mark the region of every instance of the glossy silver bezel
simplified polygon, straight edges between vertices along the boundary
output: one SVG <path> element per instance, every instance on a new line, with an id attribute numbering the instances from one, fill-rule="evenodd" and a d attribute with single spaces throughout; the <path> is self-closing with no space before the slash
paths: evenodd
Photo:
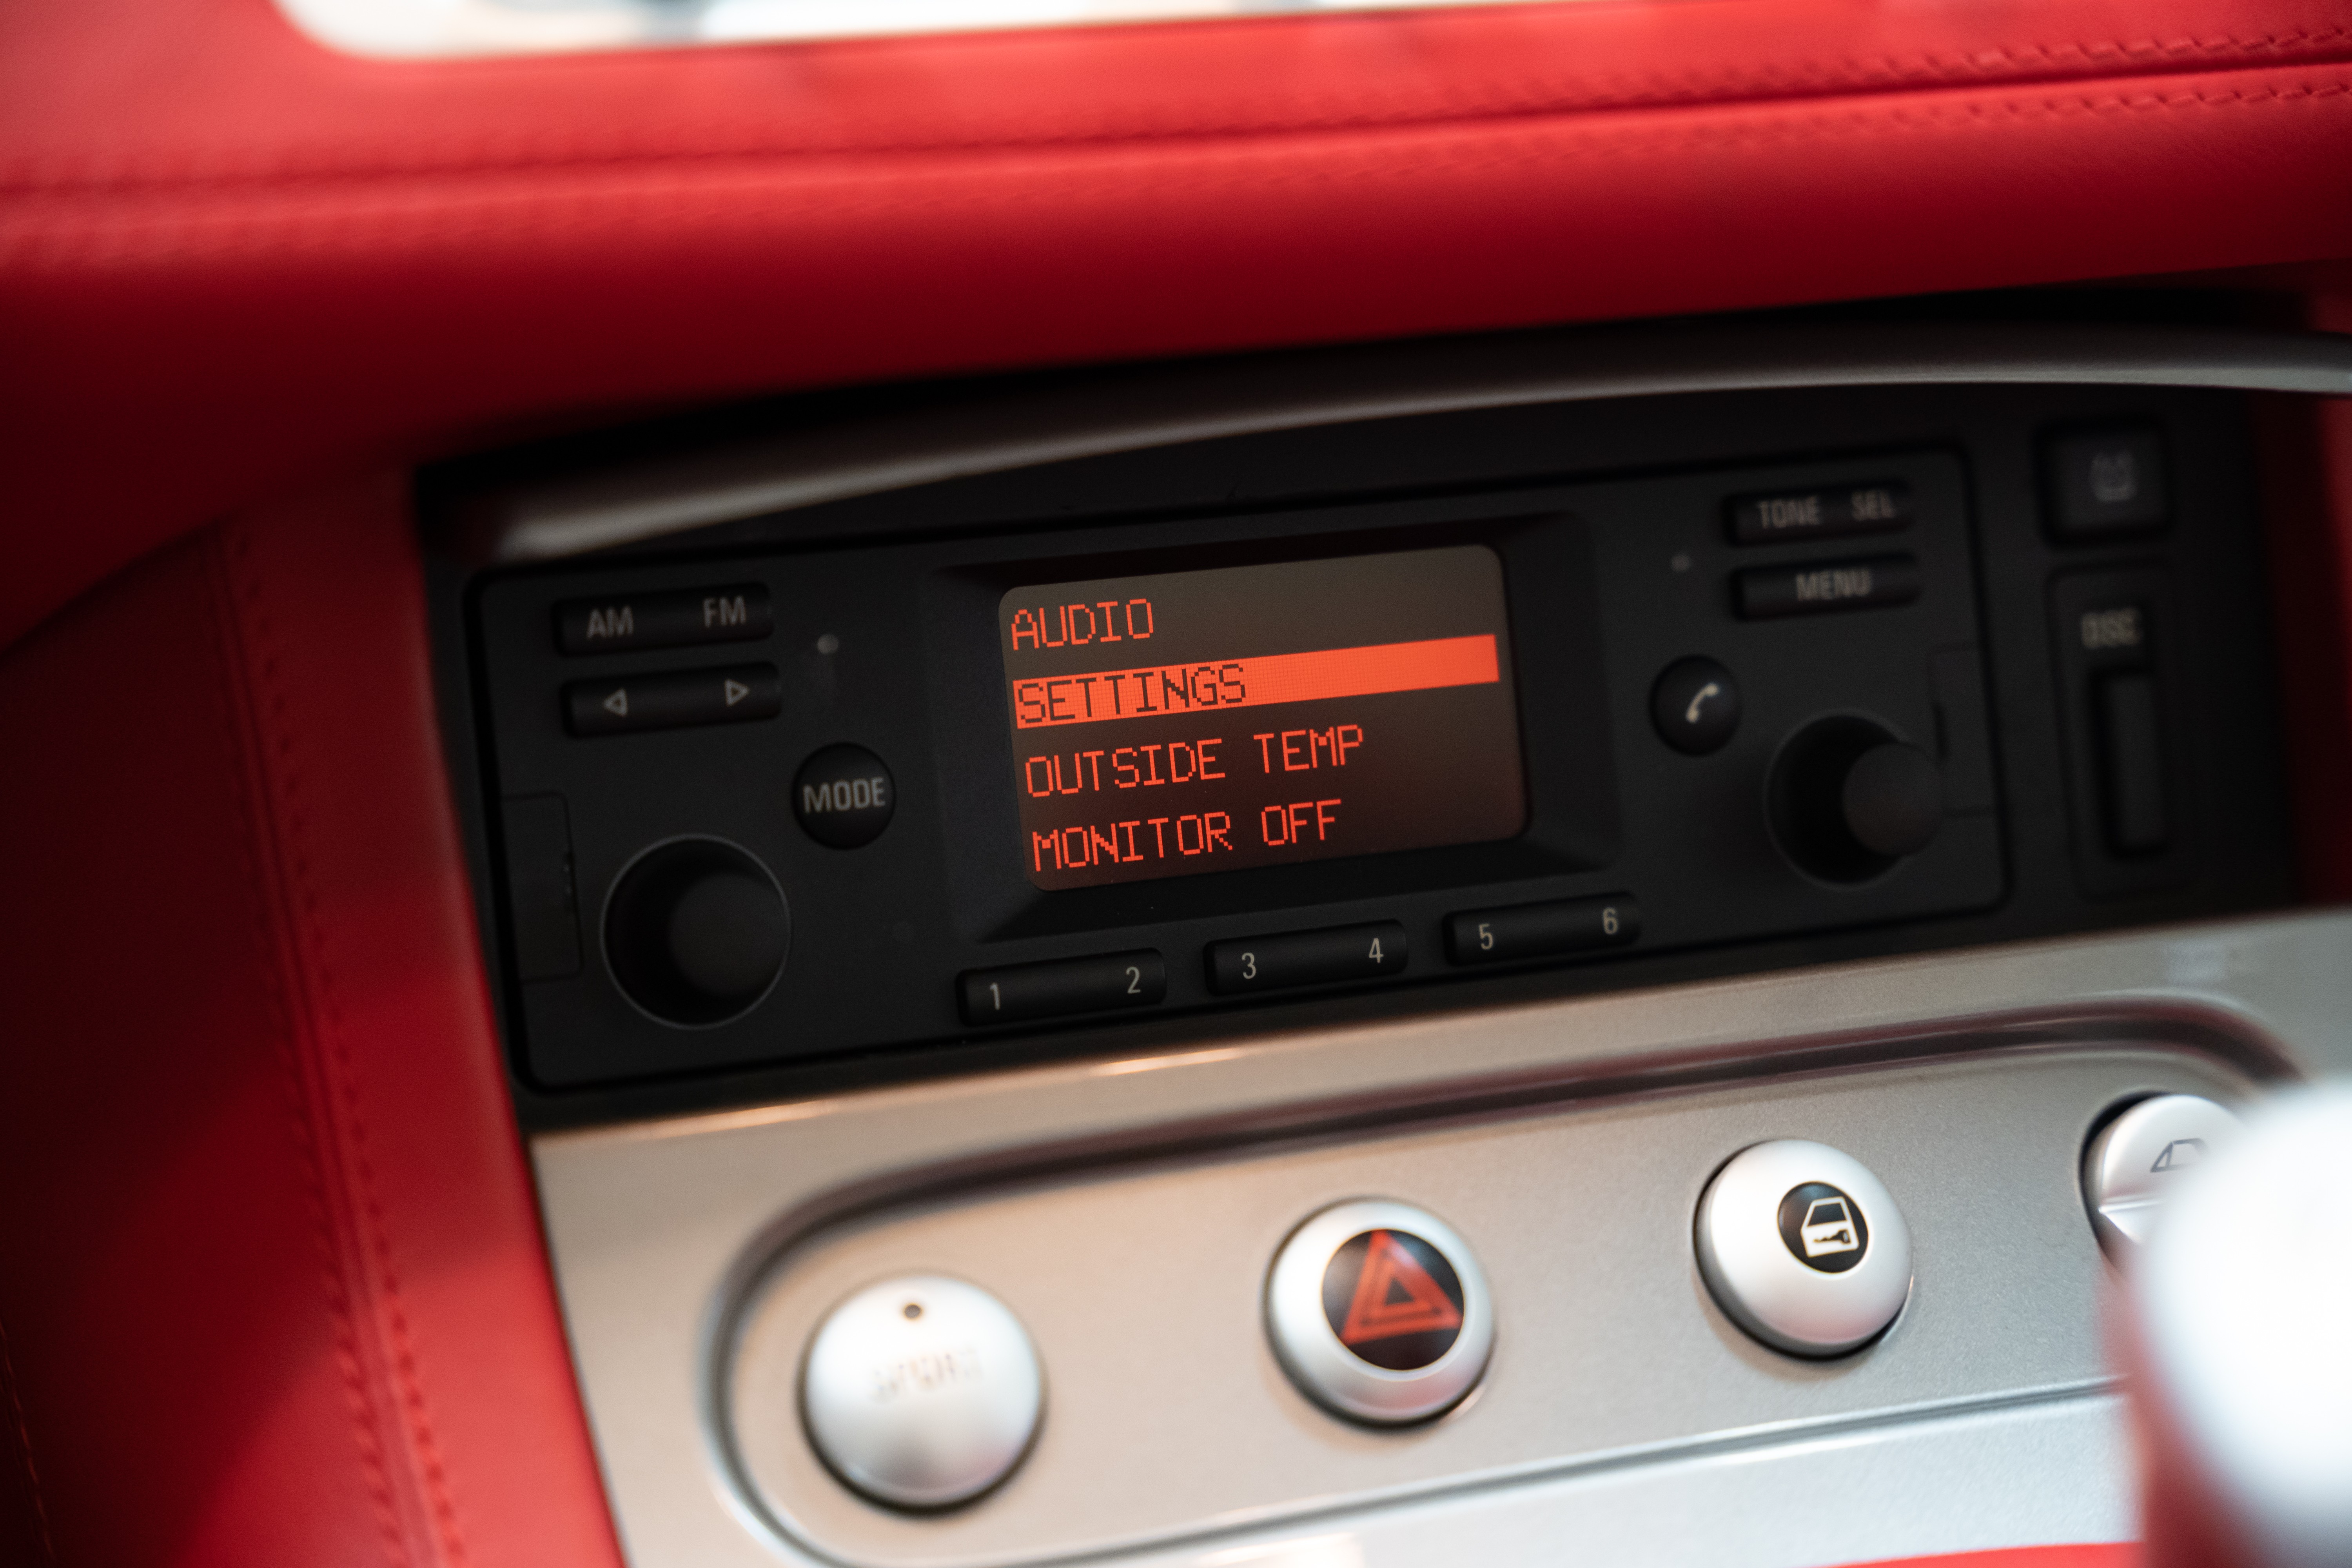
<path id="1" fill-rule="evenodd" d="M 1300 1390 L 1335 1414 L 1374 1425 L 1402 1425 L 1433 1417 L 1458 1404 L 1477 1384 L 1490 1358 L 1494 1339 L 1494 1313 L 1487 1282 L 1465 1240 L 1449 1226 L 1423 1210 L 1399 1202 L 1367 1199 L 1342 1203 L 1317 1213 L 1291 1235 L 1278 1252 L 1268 1275 L 1265 1307 L 1268 1334 L 1280 1363 Z M 1342 1344 L 1323 1310 L 1322 1288 L 1327 1265 L 1339 1247 L 1358 1235 L 1379 1228 L 1407 1232 L 1434 1247 L 1454 1268 L 1465 1291 L 1460 1336 L 1439 1360 L 1422 1369 L 1402 1372 L 1375 1367 Z"/>
<path id="2" fill-rule="evenodd" d="M 1694 1241 L 1702 1275 L 1717 1302 L 1743 1330 L 1770 1347 L 1801 1356 L 1825 1357 L 1846 1353 L 1873 1341 L 1892 1324 L 1908 1300 L 1913 1282 L 1910 1237 L 1899 1207 L 1874 1173 L 1842 1151 L 1804 1140 L 1777 1140 L 1748 1147 L 1725 1164 L 1709 1183 L 1697 1206 Z M 1864 1259 L 1844 1273 L 1822 1273 L 1796 1259 L 1781 1237 L 1777 1216 L 1781 1200 L 1792 1188 L 1811 1181 L 1833 1184 L 1861 1206 L 1868 1233 Z"/>

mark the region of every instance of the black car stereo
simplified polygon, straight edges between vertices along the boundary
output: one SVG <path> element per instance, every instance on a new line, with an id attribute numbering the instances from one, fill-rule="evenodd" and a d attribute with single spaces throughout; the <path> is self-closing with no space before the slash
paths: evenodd
<path id="1" fill-rule="evenodd" d="M 1540 972 L 1584 986 L 1654 979 L 1666 954 L 1722 970 L 2253 907 L 2290 893 L 2243 405 L 2213 393 L 1929 389 L 1702 397 L 1423 417 L 1104 458 L 810 509 L 624 552 L 456 577 L 505 1015 L 520 1079 L 538 1091 L 1221 1008 L 1271 998 Z"/>

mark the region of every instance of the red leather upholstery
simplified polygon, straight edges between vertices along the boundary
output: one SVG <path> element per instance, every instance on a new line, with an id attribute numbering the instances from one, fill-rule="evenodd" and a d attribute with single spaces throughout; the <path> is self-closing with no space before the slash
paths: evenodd
<path id="1" fill-rule="evenodd" d="M 9 1384 L 0 1458 L 22 1509 L 0 1515 L 0 1560 L 114 1565 L 612 1564 L 617 1561 L 582 1419 L 488 1016 L 428 688 L 418 575 L 395 488 L 381 484 L 212 528 L 138 565 L 0 659 L 0 708 L 12 741 L 0 797 L 0 1317 Z"/>
<path id="2" fill-rule="evenodd" d="M 337 58 L 296 37 L 263 0 L 8 0 L 0 34 L 0 1556 L 100 1564 L 614 1563 L 491 1037 L 429 700 L 415 571 L 393 489 L 362 486 L 257 512 L 269 498 L 551 421 L 762 390 L 908 375 L 2352 255 L 2352 28 L 2338 0 L 1671 0 L 520 61 L 391 65 Z M 1946 1558 L 1954 1568 L 2122 1568 L 2127 1547 Z"/>
<path id="3" fill-rule="evenodd" d="M 0 467 L 11 476 L 0 643 L 157 542 L 299 481 L 492 437 L 520 421 L 860 379 L 2344 256 L 2352 240 L 2352 26 L 2336 0 L 1979 0 L 1948 6 L 1860 0 L 1706 0 L 1531 6 L 541 59 L 390 64 L 336 58 L 298 37 L 264 0 L 11 0 L 0 16 Z"/>

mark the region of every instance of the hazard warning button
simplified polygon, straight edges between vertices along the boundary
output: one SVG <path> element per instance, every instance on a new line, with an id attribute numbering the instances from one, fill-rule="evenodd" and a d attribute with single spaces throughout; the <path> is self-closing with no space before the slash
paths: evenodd
<path id="1" fill-rule="evenodd" d="M 1398 1424 L 1427 1418 L 1453 1406 L 1479 1381 L 1493 1346 L 1493 1313 L 1483 1275 L 1462 1237 L 1426 1211 L 1386 1200 L 1359 1200 L 1322 1211 L 1296 1230 L 1276 1258 L 1267 1286 L 1267 1325 L 1277 1356 L 1298 1387 L 1331 1411 L 1370 1423 Z"/>

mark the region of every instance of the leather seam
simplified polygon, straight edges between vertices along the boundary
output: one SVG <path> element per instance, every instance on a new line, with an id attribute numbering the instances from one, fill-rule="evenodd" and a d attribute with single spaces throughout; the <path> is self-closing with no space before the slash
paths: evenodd
<path id="1" fill-rule="evenodd" d="M 270 1009 L 278 1024 L 278 1055 L 299 1163 L 305 1179 L 345 1401 L 363 1479 L 373 1508 L 387 1562 L 400 1568 L 412 1563 L 399 1521 L 397 1505 L 370 1399 L 352 1300 L 339 1252 L 320 1145 L 298 1038 L 300 1015 L 269 914 L 276 903 L 263 783 L 254 777 L 257 763 L 246 746 L 232 746 L 242 853 L 258 905 L 256 942 Z M 226 732 L 238 736 L 257 752 L 260 727 L 248 688 L 236 614 L 237 586 L 223 525 L 206 536 L 202 546 L 215 590 L 211 616 L 215 656 L 220 668 Z"/>
<path id="2" fill-rule="evenodd" d="M 1853 109 L 1727 127 L 1679 127 L 1664 134 L 1649 126 L 1574 126 L 1567 137 L 1534 131 L 1515 139 L 1520 148 L 1484 146 L 1470 153 L 1448 151 L 1430 156 L 1401 157 L 1389 148 L 1350 148 L 1352 163 L 1305 170 L 1273 163 L 1274 151 L 1251 145 L 1230 150 L 1226 169 L 1150 173 L 1152 194 L 1199 193 L 1484 172 L 1538 163 L 1727 150 L 1755 144 L 1989 127 L 2031 120 L 2289 107 L 2352 95 L 2352 80 L 2337 79 L 2245 91 L 2053 98 L 1926 109 L 1908 103 L 1884 110 Z M 373 253 L 386 229 L 416 214 L 446 220 L 455 212 L 534 206 L 568 212 L 613 199 L 609 192 L 494 192 L 437 200 L 403 192 L 377 214 L 365 211 L 366 191 L 337 192 L 351 201 L 303 237 L 303 247 L 322 255 L 337 249 Z M 128 236 L 142 232 L 184 240 L 203 231 L 246 231 L 257 254 L 281 254 L 296 247 L 270 243 L 271 234 L 299 229 L 313 221 L 304 207 L 215 211 L 163 201 L 153 217 L 110 213 L 82 229 L 109 248 L 129 253 Z M 966 192 L 875 196 L 877 181 L 863 170 L 826 170 L 824 177 L 856 188 L 860 195 L 810 208 L 828 219 L 900 215 L 976 205 Z M 1131 166 L 1079 179 L 1059 177 L 1047 188 L 987 192 L 977 202 L 1001 209 L 1057 204 L 1105 191 L 1132 192 L 1139 178 Z M 0 269 L 33 247 L 41 223 L 19 221 L 12 242 L 9 226 L 0 222 Z M 755 179 L 767 160 L 730 161 Z M 70 217 L 47 226 L 59 237 L 78 233 Z M 661 194 L 661 188 L 636 185 L 622 199 Z M 671 163 L 628 173 L 677 172 Z"/>
<path id="3" fill-rule="evenodd" d="M 401 1415 L 444 1556 L 455 1564 L 467 1560 L 425 1395 L 374 1165 L 336 977 L 320 913 L 315 876 L 305 847 L 309 827 L 302 775 L 272 626 L 257 574 L 250 569 L 250 538 L 242 527 L 231 531 L 233 564 L 242 570 L 241 595 L 258 658 L 257 676 L 268 700 L 261 711 L 278 765 L 271 776 L 282 816 L 280 829 L 304 956 L 316 981 L 314 995 L 321 1017 L 314 1036 L 324 1047 L 320 1062 L 331 1094 L 331 1127 L 339 1124 L 357 1202 L 361 1235 L 383 1304 Z"/>
<path id="4" fill-rule="evenodd" d="M 5 1321 L 0 1320 L 0 1382 L 5 1384 L 16 1438 L 25 1474 L 44 1562 L 54 1566 L 58 1560 L 39 1473 L 36 1463 L 28 1419 L 22 1402 Z"/>
<path id="5" fill-rule="evenodd" d="M 1507 120 L 1654 110 L 1737 107 L 1909 91 L 1933 91 L 2079 78 L 2127 68 L 2135 72 L 2278 68 L 2284 62 L 2262 57 L 2301 52 L 2327 56 L 2352 44 L 2352 26 L 2207 39 L 2096 39 L 1991 47 L 1966 53 L 1885 54 L 1745 67 L 1709 74 L 1634 74 L 1625 85 L 1491 84 L 1476 91 L 1443 93 L 1427 109 L 1322 109 L 1308 102 L 1256 114 L 1184 118 L 1171 125 L 1058 131 L 1040 127 L 962 135 L 846 137 L 827 141 L 766 140 L 755 126 L 740 146 L 604 152 L 571 147 L 499 157 L 485 152 L 489 136 L 422 160 L 209 174 L 194 171 L 81 178 L 25 163 L 0 176 L 0 189 L 21 194 L 110 194 L 148 189 L 428 176 L 649 163 L 676 160 L 1043 151 L 1256 136 L 1475 125 Z"/>

